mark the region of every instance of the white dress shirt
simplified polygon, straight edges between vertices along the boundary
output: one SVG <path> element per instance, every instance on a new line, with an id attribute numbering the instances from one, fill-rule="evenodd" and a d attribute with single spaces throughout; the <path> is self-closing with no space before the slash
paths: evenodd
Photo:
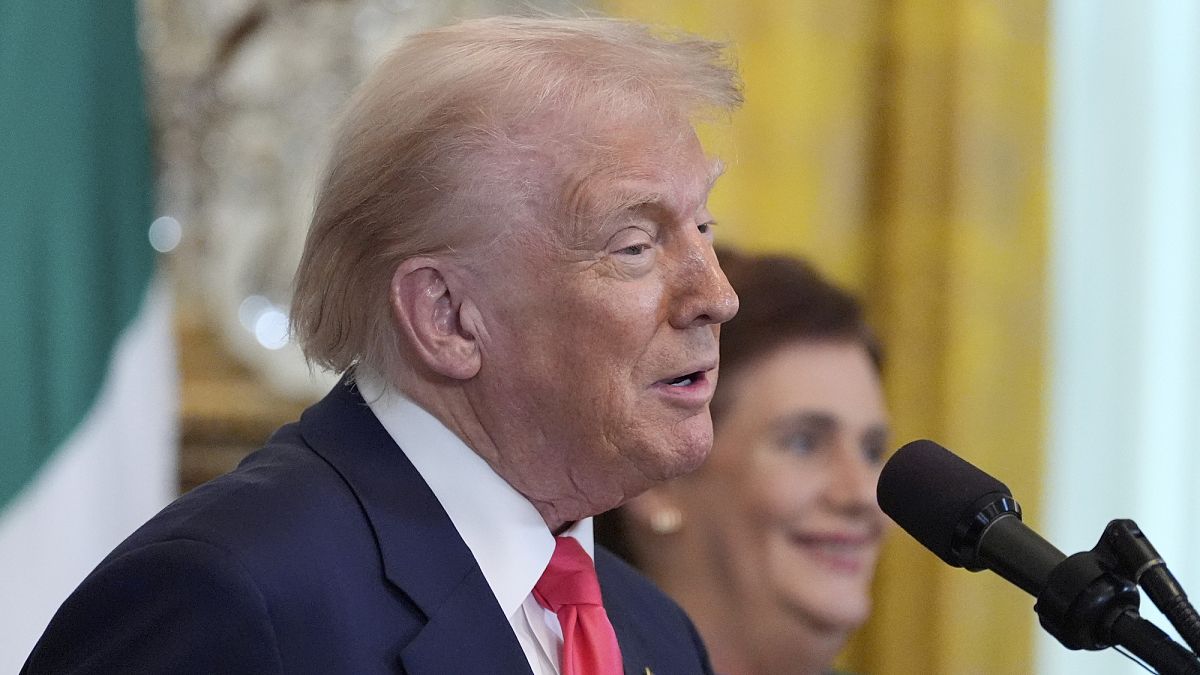
<path id="1" fill-rule="evenodd" d="M 536 508 L 502 478 L 489 465 L 434 416 L 384 383 L 382 379 L 360 367 L 356 383 L 371 410 L 427 483 L 476 559 L 486 580 L 514 632 L 535 675 L 559 675 L 562 631 L 556 614 L 539 606 L 531 591 L 546 568 L 555 549 L 555 539 Z M 576 538 L 588 555 L 594 558 L 593 525 L 591 518 L 579 521 L 562 535 Z"/>

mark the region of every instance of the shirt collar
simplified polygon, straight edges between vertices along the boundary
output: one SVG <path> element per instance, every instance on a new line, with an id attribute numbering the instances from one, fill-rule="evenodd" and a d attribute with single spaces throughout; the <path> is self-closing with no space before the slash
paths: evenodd
<path id="1" fill-rule="evenodd" d="M 471 551 L 505 615 L 511 617 L 520 607 L 546 568 L 555 549 L 555 540 L 536 508 L 492 469 L 487 463 L 433 415 L 386 384 L 383 378 L 360 366 L 356 378 L 357 385 L 368 405 L 388 433 L 406 455 L 442 505 L 460 535 Z M 594 558 L 593 524 L 590 517 L 577 522 L 562 535 L 577 539 L 588 555 Z"/>

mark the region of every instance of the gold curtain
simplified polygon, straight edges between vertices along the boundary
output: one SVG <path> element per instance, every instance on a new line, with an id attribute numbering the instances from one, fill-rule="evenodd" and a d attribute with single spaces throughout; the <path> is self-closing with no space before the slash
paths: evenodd
<path id="1" fill-rule="evenodd" d="M 897 444 L 919 437 L 934 438 L 1008 482 L 1033 523 L 1037 524 L 1044 418 L 1046 206 L 1047 35 L 1046 0 L 607 0 L 600 5 L 611 14 L 684 29 L 733 43 L 746 85 L 747 104 L 721 139 L 707 133 L 731 166 L 712 197 L 720 237 L 747 248 L 794 252 L 811 258 L 833 277 L 861 294 L 888 350 L 886 380 Z M 840 665 L 861 673 L 1018 674 L 1032 672 L 1033 599 L 989 573 L 975 574 L 949 568 L 897 530 L 887 545 L 878 576 L 874 616 L 844 654 Z"/>

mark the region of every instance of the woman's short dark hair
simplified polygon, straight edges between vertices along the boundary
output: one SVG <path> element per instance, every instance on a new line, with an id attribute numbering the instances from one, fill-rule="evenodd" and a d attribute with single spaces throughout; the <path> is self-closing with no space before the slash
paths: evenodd
<path id="1" fill-rule="evenodd" d="M 861 344 L 867 352 L 878 374 L 882 371 L 882 349 L 875 335 L 866 323 L 862 306 L 853 295 L 828 281 L 807 261 L 791 256 L 776 254 L 748 254 L 724 247 L 717 247 L 717 255 L 722 269 L 739 297 L 740 308 L 736 316 L 721 326 L 720 349 L 720 379 L 726 380 L 753 361 L 784 345 L 796 342 L 848 342 Z M 728 406 L 727 393 L 730 388 L 718 386 L 711 406 L 715 422 Z"/>

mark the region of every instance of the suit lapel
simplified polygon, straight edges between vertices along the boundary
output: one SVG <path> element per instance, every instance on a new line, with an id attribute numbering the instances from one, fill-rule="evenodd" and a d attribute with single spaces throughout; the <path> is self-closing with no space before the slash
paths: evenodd
<path id="1" fill-rule="evenodd" d="M 641 648 L 641 642 L 632 631 L 630 627 L 622 618 L 626 613 L 618 611 L 608 611 L 609 617 L 614 629 L 621 651 L 624 675 L 644 675 L 648 662 L 647 656 Z"/>
<path id="2" fill-rule="evenodd" d="M 596 567 L 605 609 L 616 635 L 622 656 L 624 675 L 645 675 L 646 667 L 652 665 L 640 635 L 631 621 L 635 610 L 625 605 L 625 596 L 614 582 L 609 572 L 609 561 L 604 558 L 606 552 L 597 547 L 596 552 Z"/>
<path id="3" fill-rule="evenodd" d="M 457 588 L 445 597 L 445 602 L 418 636 L 404 648 L 402 657 L 407 673 L 531 673 L 526 657 L 511 630 L 505 630 L 508 640 L 496 640 L 497 622 L 506 628 L 510 625 L 494 601 L 490 602 L 486 612 L 480 609 L 480 591 L 491 597 L 491 592 L 477 565 Z"/>
<path id="4" fill-rule="evenodd" d="M 354 385 L 343 379 L 326 398 L 303 413 L 300 430 L 311 447 L 337 470 L 356 495 L 375 534 L 386 577 L 416 605 L 427 618 L 427 625 L 404 649 L 402 658 L 409 673 L 482 672 L 530 672 L 522 649 L 475 560 L 431 490 L 368 407 Z"/>

